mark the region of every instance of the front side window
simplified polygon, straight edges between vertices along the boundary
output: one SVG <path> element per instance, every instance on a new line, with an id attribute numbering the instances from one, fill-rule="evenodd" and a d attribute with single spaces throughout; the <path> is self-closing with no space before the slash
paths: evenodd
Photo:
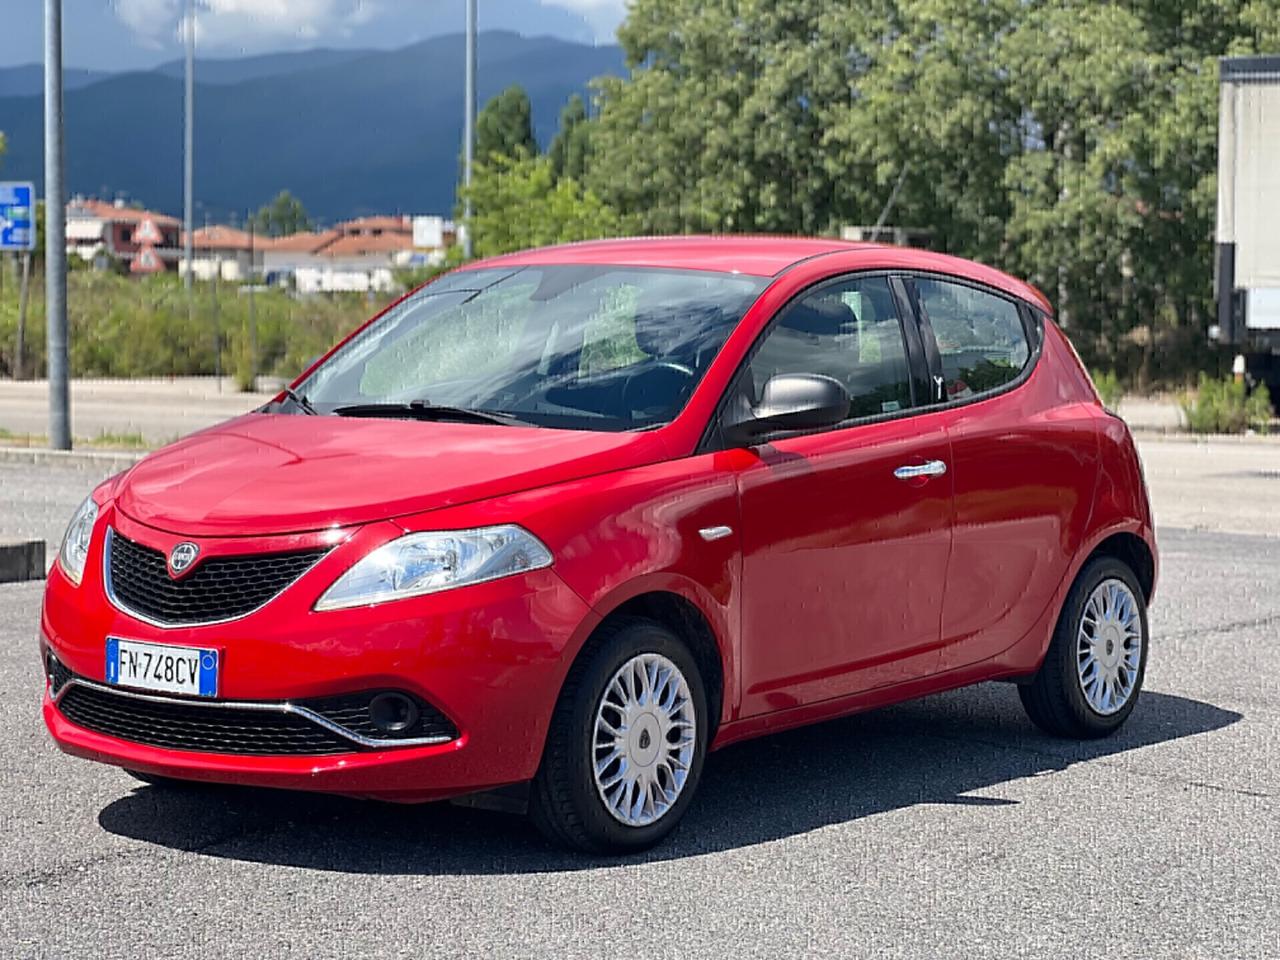
<path id="1" fill-rule="evenodd" d="M 614 431 L 652 427 L 678 415 L 729 334 L 766 283 L 760 278 L 708 272 L 625 267 L 556 265 L 457 272 L 441 279 L 399 304 L 336 352 L 296 390 L 320 414 L 420 416 L 447 410 L 493 415 L 516 422 L 563 428 Z"/>
<path id="2" fill-rule="evenodd" d="M 1012 301 L 968 286 L 930 278 L 916 278 L 914 285 L 920 307 L 929 320 L 940 353 L 947 400 L 963 399 L 1001 387 L 1017 378 L 1030 358 L 1031 350 L 1018 308 Z"/>
<path id="3" fill-rule="evenodd" d="M 870 277 L 824 286 L 789 306 L 769 333 L 751 361 L 747 387 L 753 392 L 749 400 L 754 404 L 768 379 L 781 374 L 809 373 L 832 377 L 843 385 L 851 397 L 850 419 L 888 414 L 912 407 L 911 377 L 900 319 L 888 281 L 882 277 Z"/>

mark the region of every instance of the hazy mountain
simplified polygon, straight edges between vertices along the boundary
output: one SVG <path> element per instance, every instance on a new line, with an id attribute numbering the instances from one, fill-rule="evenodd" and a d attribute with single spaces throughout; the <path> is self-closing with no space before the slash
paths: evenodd
<path id="1" fill-rule="evenodd" d="M 454 200 L 462 122 L 464 43 L 459 35 L 431 39 L 399 50 L 371 52 L 317 51 L 221 62 L 215 70 L 206 64 L 197 93 L 197 195 L 201 212 L 216 218 L 258 207 L 282 188 L 300 197 L 314 216 L 329 221 L 368 212 L 451 212 Z M 66 93 L 68 186 L 71 192 L 111 198 L 120 192 L 149 206 L 177 214 L 182 204 L 182 81 L 161 71 L 117 75 Z M 536 131 L 543 145 L 553 136 L 562 103 L 598 75 L 623 72 L 621 50 L 497 31 L 483 33 L 479 39 L 478 90 L 481 103 L 514 82 L 523 85 L 532 99 Z M 0 127 L 8 136 L 9 153 L 0 163 L 0 174 L 10 179 L 42 180 L 42 109 L 40 96 L 0 97 Z"/>
<path id="2" fill-rule="evenodd" d="M 377 52 L 369 49 L 334 49 L 322 48 L 305 51 L 264 54 L 232 59 L 198 59 L 196 66 L 197 81 L 202 84 L 231 84 L 311 69 L 338 66 Z M 155 71 L 167 76 L 182 79 L 185 74 L 185 60 L 179 59 L 160 65 Z"/>
<path id="3" fill-rule="evenodd" d="M 9 97 L 42 95 L 44 80 L 43 64 L 36 63 L 9 67 L 0 67 L 0 97 Z M 68 90 L 77 89 L 108 77 L 110 74 L 100 71 L 67 68 L 64 73 L 64 88 Z"/>
<path id="4" fill-rule="evenodd" d="M 392 49 L 464 30 L 465 4 L 457 0 L 379 0 L 364 5 L 369 15 L 358 22 L 345 22 L 336 28 L 317 12 L 318 33 L 301 31 L 292 36 L 269 31 L 246 31 L 234 37 L 214 37 L 198 52 L 201 57 L 231 57 L 300 50 L 318 46 L 337 49 Z M 124 0 L 64 0 L 64 62 L 70 66 L 117 72 L 154 69 L 158 65 L 183 56 L 177 21 L 184 3 L 150 1 L 151 13 L 144 36 L 127 26 L 119 14 Z M 548 35 L 577 42 L 591 42 L 602 37 L 581 14 L 543 0 L 487 0 L 477 5 L 480 30 L 507 30 L 530 36 Z M 43 0 L 0 0 L 0 67 L 42 62 L 43 53 Z M 622 0 L 609 0 L 602 11 L 617 10 Z M 303 4 L 319 11 L 333 3 Z M 243 12 L 253 5 L 243 2 L 237 5 Z M 220 2 L 216 7 L 228 8 L 234 5 Z M 143 6 L 134 0 L 132 8 Z"/>

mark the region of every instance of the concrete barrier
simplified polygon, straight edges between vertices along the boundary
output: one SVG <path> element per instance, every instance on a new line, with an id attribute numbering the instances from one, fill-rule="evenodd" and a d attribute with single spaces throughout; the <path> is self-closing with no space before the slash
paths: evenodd
<path id="1" fill-rule="evenodd" d="M 0 541 L 0 583 L 9 583 L 44 579 L 46 572 L 46 543 L 42 540 L 30 541 Z"/>

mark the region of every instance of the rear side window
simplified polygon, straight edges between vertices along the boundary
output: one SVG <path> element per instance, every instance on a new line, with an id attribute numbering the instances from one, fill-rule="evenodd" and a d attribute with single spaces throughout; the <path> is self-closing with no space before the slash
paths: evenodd
<path id="1" fill-rule="evenodd" d="M 873 276 L 825 286 L 809 294 L 787 308 L 751 360 L 748 384 L 752 390 L 751 402 L 756 402 L 767 380 L 781 374 L 809 373 L 833 377 L 845 387 L 851 398 L 850 419 L 894 413 L 912 406 L 911 378 L 899 315 L 887 279 Z"/>
<path id="2" fill-rule="evenodd" d="M 962 399 L 996 389 L 1016 379 L 1030 360 L 1031 350 L 1018 307 L 1011 301 L 969 286 L 930 278 L 916 278 L 914 284 L 919 304 L 930 323 L 940 352 L 947 400 Z"/>

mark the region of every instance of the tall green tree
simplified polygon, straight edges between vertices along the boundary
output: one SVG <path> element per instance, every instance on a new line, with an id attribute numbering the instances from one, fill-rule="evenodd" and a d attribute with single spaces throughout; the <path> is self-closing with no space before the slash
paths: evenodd
<path id="1" fill-rule="evenodd" d="M 594 194 L 569 177 L 556 178 L 549 158 L 542 156 L 511 157 L 493 153 L 487 163 L 477 164 L 471 190 L 462 192 L 464 199 L 469 195 L 474 208 L 475 253 L 479 256 L 490 256 L 535 246 L 615 236 L 624 232 L 624 224 L 617 214 Z"/>
<path id="2" fill-rule="evenodd" d="M 312 225 L 307 212 L 302 203 L 287 190 L 282 190 L 270 203 L 262 207 L 253 217 L 254 228 L 258 234 L 273 237 L 287 236 L 310 230 Z"/>
<path id="3" fill-rule="evenodd" d="M 567 177 L 580 182 L 584 176 L 588 159 L 591 131 L 585 102 L 581 96 L 575 93 L 560 112 L 559 128 L 548 149 L 548 155 L 556 178 Z"/>
<path id="4" fill-rule="evenodd" d="M 1272 0 L 1138 0 L 1123 4 L 1060 0 L 874 0 L 844 7 L 821 0 L 634 0 L 620 34 L 632 75 L 598 81 L 599 114 L 589 122 L 592 146 L 583 180 L 600 199 L 646 232 L 707 230 L 830 233 L 845 224 L 889 223 L 927 229 L 936 248 L 994 263 L 1031 278 L 1051 295 L 1079 346 L 1101 361 L 1158 366 L 1166 344 L 1194 350 L 1210 307 L 1217 126 L 1217 58 L 1280 47 L 1280 6 Z"/>
<path id="5" fill-rule="evenodd" d="M 489 101 L 477 116 L 476 125 L 476 158 L 483 163 L 488 163 L 494 155 L 513 159 L 536 154 L 538 150 L 532 126 L 532 108 L 528 97 L 522 86 L 512 85 Z"/>

